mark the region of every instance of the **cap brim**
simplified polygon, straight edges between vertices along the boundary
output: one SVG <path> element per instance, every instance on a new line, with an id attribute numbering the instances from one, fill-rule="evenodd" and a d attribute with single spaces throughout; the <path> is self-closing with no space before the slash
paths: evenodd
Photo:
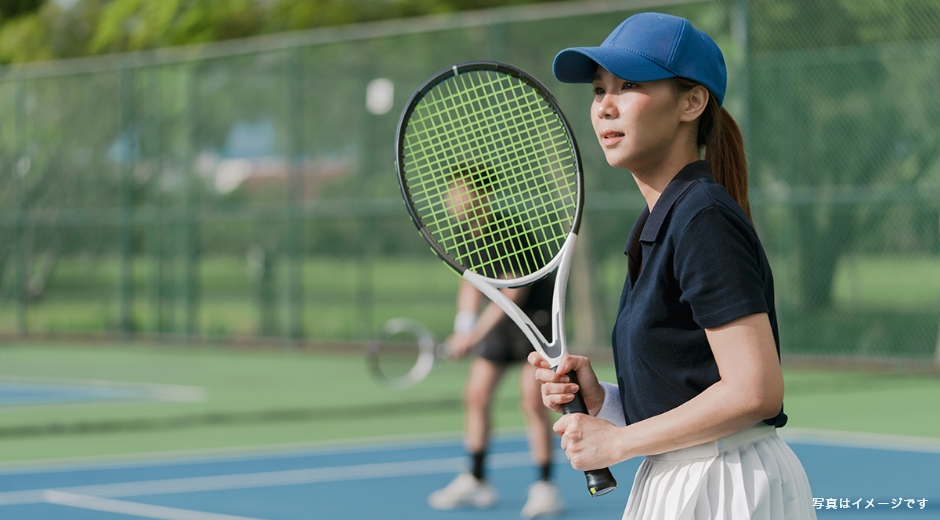
<path id="1" fill-rule="evenodd" d="M 553 64 L 553 75 L 560 81 L 566 83 L 589 83 L 593 82 L 598 64 L 619 78 L 635 81 L 653 81 L 677 76 L 676 74 L 644 57 L 625 49 L 612 47 L 575 47 L 563 50 L 556 55 Z"/>

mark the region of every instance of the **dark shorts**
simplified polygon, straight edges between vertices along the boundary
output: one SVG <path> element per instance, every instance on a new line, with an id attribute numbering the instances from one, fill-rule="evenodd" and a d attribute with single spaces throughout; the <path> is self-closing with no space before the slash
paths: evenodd
<path id="1" fill-rule="evenodd" d="M 510 318 L 504 318 L 475 346 L 474 351 L 480 356 L 498 365 L 506 365 L 526 362 L 529 353 L 534 351 L 534 347 L 519 327 Z M 551 329 L 547 311 L 538 311 L 536 315 L 532 317 L 534 322 L 546 338 L 551 338 Z"/>

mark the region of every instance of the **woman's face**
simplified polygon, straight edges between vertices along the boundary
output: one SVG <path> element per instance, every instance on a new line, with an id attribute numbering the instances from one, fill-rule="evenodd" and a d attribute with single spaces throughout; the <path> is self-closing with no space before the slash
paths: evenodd
<path id="1" fill-rule="evenodd" d="M 619 78 L 599 66 L 593 83 L 594 99 L 592 106 L 592 121 L 596 135 L 610 165 L 627 169 L 635 173 L 654 169 L 663 162 L 671 150 L 675 149 L 677 133 L 680 123 L 680 110 L 671 79 L 638 83 Z"/>

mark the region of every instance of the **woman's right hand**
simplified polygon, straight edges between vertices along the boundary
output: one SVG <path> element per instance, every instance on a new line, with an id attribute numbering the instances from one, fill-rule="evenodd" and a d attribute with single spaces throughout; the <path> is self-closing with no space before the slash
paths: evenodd
<path id="1" fill-rule="evenodd" d="M 575 392 L 580 391 L 591 416 L 595 416 L 603 404 L 605 396 L 605 390 L 599 383 L 588 358 L 583 356 L 569 355 L 563 357 L 554 371 L 545 359 L 535 351 L 528 355 L 528 362 L 536 368 L 535 377 L 541 384 L 542 401 L 544 405 L 555 412 L 562 413 L 561 405 L 573 401 Z M 567 374 L 571 370 L 575 371 L 579 384 L 572 384 Z"/>

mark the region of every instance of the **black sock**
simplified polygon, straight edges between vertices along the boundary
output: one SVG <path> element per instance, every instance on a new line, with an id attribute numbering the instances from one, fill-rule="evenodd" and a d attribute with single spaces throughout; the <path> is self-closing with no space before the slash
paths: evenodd
<path id="1" fill-rule="evenodd" d="M 546 481 L 551 481 L 551 474 L 552 466 L 551 461 L 540 466 L 540 476 L 541 480 Z"/>
<path id="2" fill-rule="evenodd" d="M 472 475 L 479 480 L 484 480 L 484 465 L 485 451 L 475 453 L 471 453 L 472 463 Z"/>

